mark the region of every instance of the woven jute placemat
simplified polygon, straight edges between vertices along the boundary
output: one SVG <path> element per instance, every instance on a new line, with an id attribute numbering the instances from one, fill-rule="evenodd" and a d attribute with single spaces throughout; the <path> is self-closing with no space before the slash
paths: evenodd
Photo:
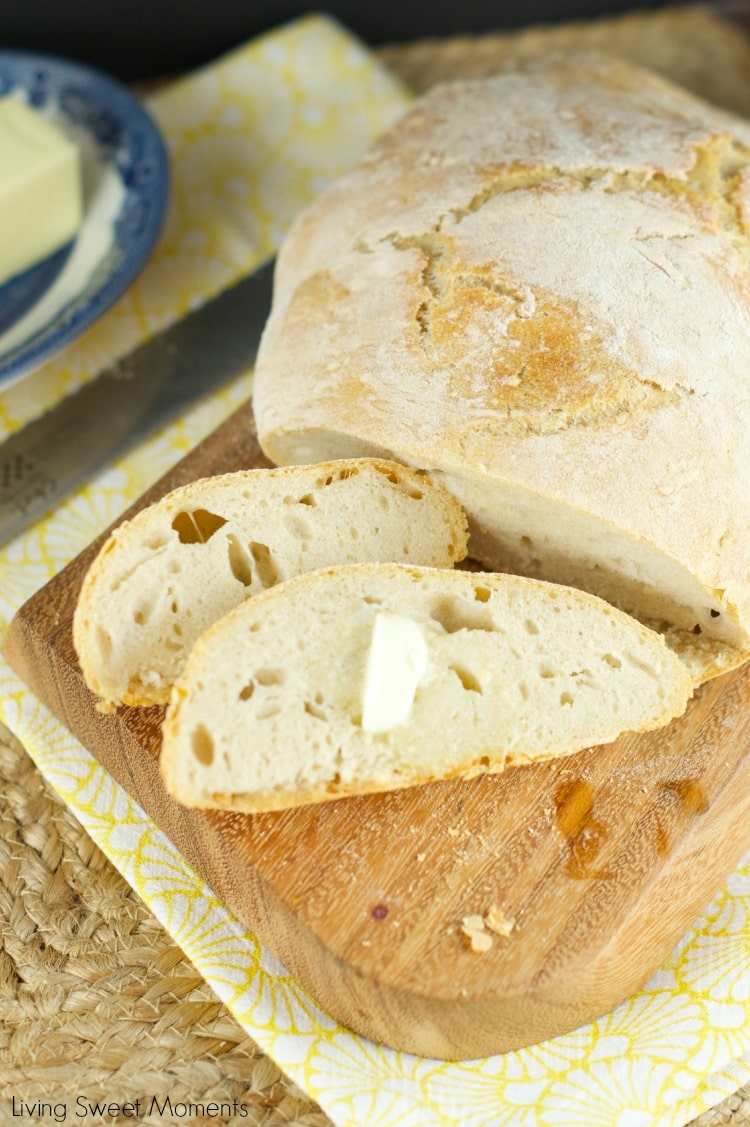
<path id="1" fill-rule="evenodd" d="M 17 740 L 0 725 L 0 1096 L 28 1102 L 46 1098 L 124 1102 L 136 1100 L 145 1090 L 175 1102 L 242 1104 L 244 1112 L 210 1119 L 212 1125 L 327 1127 L 331 1122 L 252 1042 L 164 930 L 43 779 Z M 581 44 L 610 50 L 642 62 L 711 99 L 750 116 L 750 49 L 743 37 L 699 9 L 630 15 L 588 24 L 384 48 L 381 55 L 416 91 L 454 77 L 493 73 L 507 58 L 552 47 L 566 49 Z M 693 1127 L 750 1127 L 750 1085 L 695 1121 Z M 46 1126 L 51 1119 L 24 1115 L 24 1124 Z M 138 1119 L 143 1125 L 164 1124 L 158 1115 Z"/>

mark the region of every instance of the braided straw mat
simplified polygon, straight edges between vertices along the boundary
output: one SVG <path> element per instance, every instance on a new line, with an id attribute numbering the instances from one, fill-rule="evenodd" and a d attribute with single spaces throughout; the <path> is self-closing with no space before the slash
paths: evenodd
<path id="1" fill-rule="evenodd" d="M 18 742 L 0 724 L 0 1094 L 12 1091 L 18 1100 L 36 1101 L 75 1072 L 77 1093 L 89 1101 L 132 1102 L 145 1090 L 180 1101 L 244 1104 L 245 1115 L 210 1119 L 216 1125 L 325 1127 L 331 1122 L 251 1041 L 155 919 L 42 778 Z M 445 78 L 492 73 L 505 59 L 549 48 L 583 44 L 608 49 L 649 66 L 706 97 L 750 117 L 750 47 L 736 29 L 698 8 L 656 13 L 638 13 L 590 23 L 385 48 L 380 55 L 418 92 Z M 750 1086 L 694 1121 L 693 1127 L 750 1127 Z M 141 1124 L 164 1123 L 161 1117 L 146 1116 Z M 50 1123 L 24 1115 L 24 1124 Z"/>

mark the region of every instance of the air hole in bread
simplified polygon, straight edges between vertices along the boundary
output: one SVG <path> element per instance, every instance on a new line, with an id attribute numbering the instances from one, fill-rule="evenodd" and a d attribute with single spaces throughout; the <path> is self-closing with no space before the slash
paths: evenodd
<path id="1" fill-rule="evenodd" d="M 549 666 L 543 663 L 539 668 L 539 674 L 542 679 L 549 679 L 554 678 L 555 674 L 555 670 Z"/>
<path id="2" fill-rule="evenodd" d="M 483 690 L 481 684 L 474 674 L 464 667 L 452 665 L 448 667 L 458 678 L 464 690 L 477 693 L 482 694 Z"/>
<path id="3" fill-rule="evenodd" d="M 103 658 L 108 660 L 111 655 L 112 649 L 112 639 L 109 633 L 101 626 L 97 626 L 96 631 L 96 636 L 98 647 Z"/>
<path id="4" fill-rule="evenodd" d="M 251 586 L 253 575 L 252 561 L 246 550 L 234 534 L 228 534 L 227 538 L 228 552 L 228 561 L 233 577 L 245 587 Z"/>
<path id="5" fill-rule="evenodd" d="M 280 581 L 281 577 L 276 566 L 271 553 L 267 545 L 251 541 L 249 548 L 253 558 L 259 580 L 264 588 L 273 586 Z"/>
<path id="6" fill-rule="evenodd" d="M 183 632 L 181 624 L 178 621 L 174 621 L 172 627 L 173 631 L 178 637 L 182 636 Z"/>
<path id="7" fill-rule="evenodd" d="M 564 691 L 560 696 L 560 704 L 564 707 L 568 707 L 572 706 L 573 702 L 573 697 L 570 692 Z"/>
<path id="8" fill-rule="evenodd" d="M 370 596 L 363 596 L 363 602 L 369 605 L 382 605 L 382 600 L 378 598 Z"/>
<path id="9" fill-rule="evenodd" d="M 148 621 L 154 609 L 154 605 L 151 601 L 140 604 L 133 614 L 133 618 L 136 624 L 141 625 L 145 625 Z"/>
<path id="10" fill-rule="evenodd" d="M 494 626 L 491 616 L 488 611 L 479 608 L 460 598 L 444 596 L 436 600 L 432 607 L 430 612 L 432 619 L 440 624 L 447 633 L 453 633 L 463 629 L 472 630 L 483 630 L 504 633 L 501 629 Z"/>
<path id="11" fill-rule="evenodd" d="M 481 756 L 478 762 L 480 766 L 487 768 L 490 766 L 490 760 L 489 756 Z"/>
<path id="12" fill-rule="evenodd" d="M 632 665 L 653 678 L 659 680 L 660 678 L 658 672 L 651 667 L 648 663 L 639 658 L 631 652 L 625 652 L 623 655 L 624 659 Z"/>
<path id="13" fill-rule="evenodd" d="M 521 682 L 518 687 L 519 687 L 519 691 L 522 698 L 525 701 L 529 699 L 529 691 L 527 686 L 525 683 Z"/>
<path id="14" fill-rule="evenodd" d="M 205 509 L 197 509 L 191 512 L 182 511 L 177 514 L 172 522 L 172 528 L 177 532 L 181 543 L 205 543 L 226 523 L 226 519 Z"/>
<path id="15" fill-rule="evenodd" d="M 603 655 L 603 659 L 611 668 L 621 668 L 622 664 L 621 660 L 616 657 L 610 653 L 606 653 Z"/>
<path id="16" fill-rule="evenodd" d="M 359 469 L 356 467 L 349 467 L 343 469 L 339 471 L 338 476 L 338 480 L 342 481 L 355 476 L 359 475 Z"/>
<path id="17" fill-rule="evenodd" d="M 381 508 L 385 511 L 389 510 L 390 504 L 389 498 L 386 495 L 382 494 L 378 497 L 378 502 Z"/>
<path id="18" fill-rule="evenodd" d="M 256 717 L 259 720 L 268 719 L 276 716 L 280 714 L 281 710 L 280 706 L 273 704 L 269 704 L 257 710 Z"/>
<path id="19" fill-rule="evenodd" d="M 166 545 L 168 541 L 167 536 L 160 532 L 155 532 L 144 540 L 144 546 L 149 549 L 154 551 Z"/>
<path id="20" fill-rule="evenodd" d="M 245 701 L 251 698 L 255 689 L 255 684 L 252 680 L 240 690 L 238 695 L 239 699 Z"/>
<path id="21" fill-rule="evenodd" d="M 528 549 L 533 549 L 533 542 L 531 538 L 525 535 L 521 537 L 519 542 L 521 547 Z"/>
<path id="22" fill-rule="evenodd" d="M 168 562 L 168 569 L 169 573 L 173 574 L 177 574 L 181 572 L 182 568 L 181 563 L 179 559 L 174 558 Z"/>
<path id="23" fill-rule="evenodd" d="M 283 685 L 286 679 L 286 672 L 281 669 L 264 668 L 256 672 L 255 676 L 255 680 L 260 686 Z"/>
<path id="24" fill-rule="evenodd" d="M 163 640 L 163 644 L 167 650 L 177 653 L 178 652 L 182 652 L 183 648 L 182 644 L 171 639 L 168 638 Z"/>
<path id="25" fill-rule="evenodd" d="M 198 724 L 191 734 L 191 748 L 196 759 L 204 766 L 210 766 L 214 758 L 214 745 L 213 740 L 207 728 L 202 724 Z"/>
<path id="26" fill-rule="evenodd" d="M 491 594 L 490 590 L 488 588 L 481 586 L 474 587 L 474 599 L 482 603 L 486 603 L 490 600 Z M 452 544 L 450 548 L 454 548 Z"/>
<path id="27" fill-rule="evenodd" d="M 317 705 L 309 701 L 305 701 L 304 708 L 305 712 L 313 717 L 322 721 L 327 721 L 327 716 L 324 710 Z"/>
<path id="28" fill-rule="evenodd" d="M 539 634 L 539 629 L 537 625 L 531 619 L 525 619 L 524 626 L 527 632 L 532 635 L 536 635 Z"/>
<path id="29" fill-rule="evenodd" d="M 313 531 L 312 527 L 305 517 L 297 513 L 289 512 L 284 517 L 284 524 L 287 530 L 294 536 L 303 541 L 310 539 L 313 535 Z"/>
<path id="30" fill-rule="evenodd" d="M 178 613 L 178 602 L 174 599 L 171 604 L 171 610 L 174 614 Z"/>
<path id="31" fill-rule="evenodd" d="M 359 530 L 354 526 L 350 526 L 350 535 L 352 540 L 356 542 L 359 538 Z"/>
<path id="32" fill-rule="evenodd" d="M 305 506 L 313 507 L 317 507 L 317 501 L 313 494 L 309 493 L 299 498 L 298 503 Z"/>
<path id="33" fill-rule="evenodd" d="M 327 783 L 326 788 L 327 793 L 337 793 L 339 789 L 341 781 L 341 776 L 339 772 L 336 772 L 332 779 Z"/>
<path id="34" fill-rule="evenodd" d="M 415 489 L 409 490 L 409 497 L 416 500 L 422 500 L 424 495 L 422 491 Z"/>
<path id="35" fill-rule="evenodd" d="M 387 467 L 375 464 L 373 467 L 376 471 L 387 478 L 387 480 L 394 484 L 399 484 L 401 480 L 396 472 L 387 468 Z"/>

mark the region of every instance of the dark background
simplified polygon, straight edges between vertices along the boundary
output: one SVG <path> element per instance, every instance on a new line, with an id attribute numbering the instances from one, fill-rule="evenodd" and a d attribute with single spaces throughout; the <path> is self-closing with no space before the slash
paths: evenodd
<path id="1" fill-rule="evenodd" d="M 368 3 L 355 0 L 331 0 L 325 3 L 296 3 L 292 0 L 69 0 L 0 0 L 0 48 L 23 48 L 68 56 L 96 64 L 126 79 L 147 78 L 184 70 L 209 60 L 258 33 L 312 9 L 330 12 L 371 44 L 556 21 L 619 12 L 637 5 L 631 0 L 518 0 L 514 4 L 484 0 L 454 0 L 450 3 L 384 0 Z M 641 1 L 637 7 L 661 7 L 658 2 Z"/>

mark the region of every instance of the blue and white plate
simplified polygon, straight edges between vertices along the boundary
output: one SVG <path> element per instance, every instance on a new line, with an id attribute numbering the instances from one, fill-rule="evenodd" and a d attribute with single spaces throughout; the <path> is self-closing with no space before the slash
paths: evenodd
<path id="1" fill-rule="evenodd" d="M 0 388 L 48 360 L 93 323 L 115 302 L 143 267 L 161 231 L 165 217 L 169 191 L 168 157 L 161 135 L 146 111 L 119 83 L 101 73 L 76 63 L 26 52 L 0 51 L 0 97 L 10 95 L 24 100 L 55 122 L 81 149 L 84 192 L 84 218 L 75 240 L 48 258 L 0 286 Z"/>

